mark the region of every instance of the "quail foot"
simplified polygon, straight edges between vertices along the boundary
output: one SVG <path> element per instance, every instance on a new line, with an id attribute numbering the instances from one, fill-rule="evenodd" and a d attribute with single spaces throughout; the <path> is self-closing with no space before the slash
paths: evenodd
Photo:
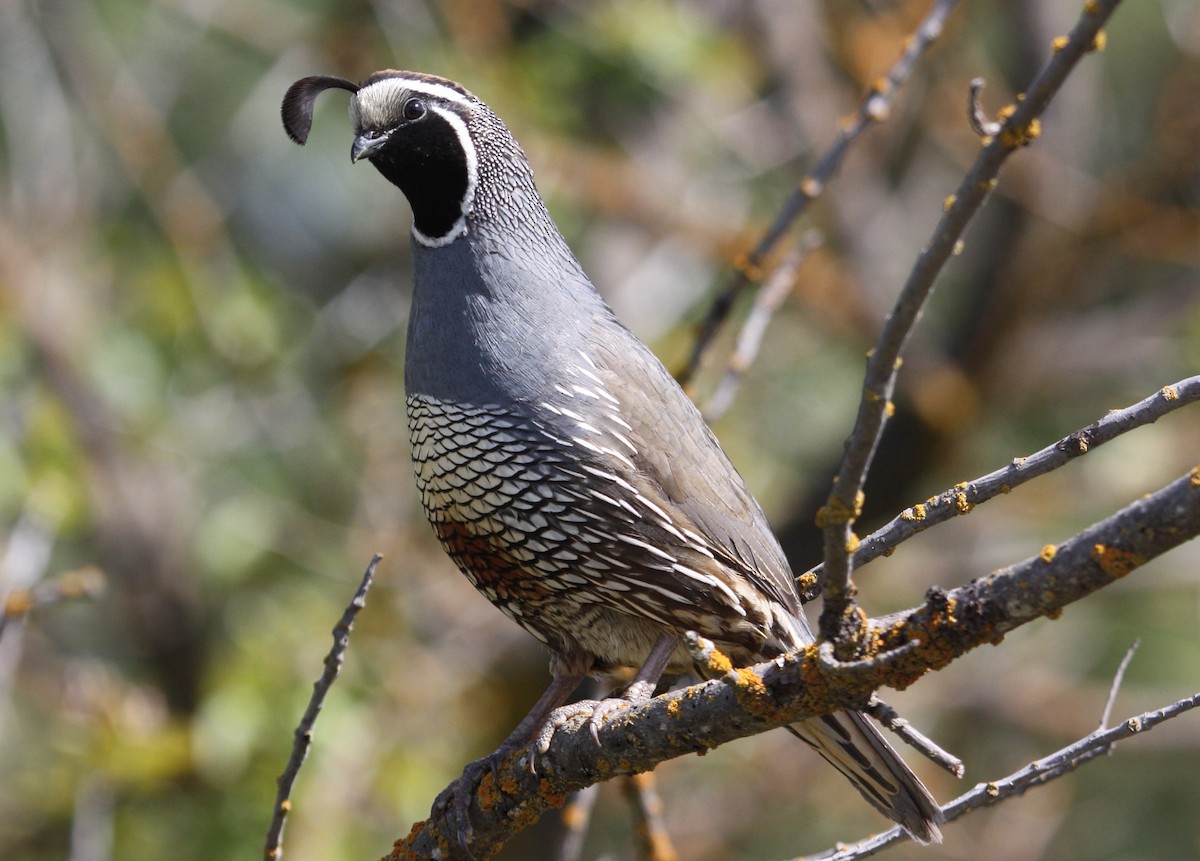
<path id="1" fill-rule="evenodd" d="M 411 207 L 414 286 L 404 371 L 412 458 L 423 507 L 445 551 L 481 594 L 549 649 L 552 682 L 497 754 L 546 738 L 546 730 L 575 711 L 556 712 L 583 678 L 639 669 L 629 699 L 645 699 L 663 674 L 697 672 L 682 641 L 689 630 L 711 640 L 739 667 L 813 643 L 789 565 L 758 503 L 689 399 L 653 354 L 615 318 L 567 247 L 536 189 L 529 161 L 507 128 L 486 104 L 453 81 L 417 72 L 385 70 L 358 84 L 334 77 L 307 77 L 290 87 L 283 104 L 283 123 L 293 141 L 306 142 L 315 98 L 330 87 L 350 91 L 353 161 L 367 160 L 406 196 Z M 922 843 L 941 841 L 942 809 L 864 714 L 846 711 L 797 723 L 791 729 L 847 777 L 868 802 Z M 470 843 L 469 806 L 477 780 L 496 760 L 494 755 L 468 767 L 455 792 L 454 811 L 463 845 Z M 585 707 L 600 720 L 615 704 Z"/>

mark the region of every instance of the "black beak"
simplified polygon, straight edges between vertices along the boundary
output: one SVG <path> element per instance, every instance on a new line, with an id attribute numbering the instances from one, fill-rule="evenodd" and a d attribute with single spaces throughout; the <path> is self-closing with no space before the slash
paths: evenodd
<path id="1" fill-rule="evenodd" d="M 387 143 L 389 135 L 385 132 L 367 131 L 357 135 L 352 144 L 351 155 L 352 163 L 364 158 L 370 158 Z"/>

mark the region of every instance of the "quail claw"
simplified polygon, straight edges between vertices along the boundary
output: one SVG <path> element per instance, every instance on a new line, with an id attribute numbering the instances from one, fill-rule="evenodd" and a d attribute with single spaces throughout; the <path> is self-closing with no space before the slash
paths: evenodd
<path id="1" fill-rule="evenodd" d="M 500 758 L 508 752 L 502 749 L 468 764 L 459 778 L 436 798 L 431 810 L 431 817 L 436 818 L 451 814 L 454 822 L 457 841 L 461 850 L 468 859 L 476 859 L 469 846 L 473 837 L 473 829 L 470 818 L 470 808 L 481 779 L 486 772 L 491 771 L 494 780 L 498 780 L 498 765 Z"/>

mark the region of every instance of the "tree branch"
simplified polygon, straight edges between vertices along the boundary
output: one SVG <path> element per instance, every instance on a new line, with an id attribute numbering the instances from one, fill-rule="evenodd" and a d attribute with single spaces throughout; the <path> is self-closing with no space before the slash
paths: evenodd
<path id="1" fill-rule="evenodd" d="M 279 777 L 273 816 L 264 846 L 264 858 L 270 861 L 278 861 L 283 858 L 283 834 L 291 804 L 290 797 L 295 781 L 311 747 L 314 725 L 323 707 L 324 701 L 341 671 L 356 615 L 365 605 L 365 599 L 382 556 L 376 553 L 365 571 L 355 594 L 332 631 L 333 645 L 325 659 L 323 672 L 313 686 L 313 692 L 304 714 L 294 733 L 293 747 L 285 770 Z"/>
<path id="2" fill-rule="evenodd" d="M 886 120 L 899 90 L 911 75 L 921 57 L 940 36 L 946 21 L 960 0 L 937 0 L 907 42 L 902 55 L 883 78 L 877 80 L 864 96 L 853 115 L 843 121 L 835 140 L 783 203 L 774 221 L 750 252 L 736 261 L 734 272 L 715 298 L 705 319 L 702 323 L 688 363 L 677 375 L 678 382 L 686 388 L 700 368 L 705 354 L 730 312 L 736 299 L 749 284 L 762 278 L 762 271 L 771 252 L 808 206 L 821 195 L 840 167 L 851 146 L 871 127 Z"/>
<path id="3" fill-rule="evenodd" d="M 1003 127 L 989 139 L 955 193 L 946 201 L 945 212 L 915 264 L 870 354 L 857 418 L 827 502 L 819 519 L 824 533 L 825 605 L 820 622 L 821 636 L 847 650 L 840 657 L 848 660 L 861 645 L 861 616 L 854 603 L 851 579 L 851 561 L 858 543 L 852 527 L 862 507 L 862 489 L 892 403 L 901 354 L 947 261 L 959 250 L 963 232 L 995 186 L 1000 169 L 1013 152 L 1031 142 L 1040 132 L 1039 118 L 1080 59 L 1099 45 L 1098 34 L 1121 0 L 1087 0 L 1082 14 L 1069 36 L 1054 43 L 1052 56 L 1021 98 L 1000 112 Z"/>
<path id="4" fill-rule="evenodd" d="M 980 504 L 1012 490 L 1029 481 L 1053 471 L 1125 433 L 1152 423 L 1181 407 L 1200 401 L 1200 376 L 1193 376 L 1164 387 L 1150 396 L 1126 408 L 1111 411 L 1097 421 L 1028 456 L 1015 458 L 1008 466 L 955 486 L 905 510 L 891 521 L 862 540 L 853 554 L 852 565 L 856 569 L 875 559 L 889 554 L 904 541 L 933 526 L 972 511 Z M 824 565 L 820 564 L 799 577 L 803 599 L 807 601 L 819 594 L 824 581 Z"/>
<path id="5" fill-rule="evenodd" d="M 1111 752 L 1117 742 L 1152 729 L 1161 723 L 1200 706 L 1200 692 L 1164 708 L 1131 717 L 1113 729 L 1101 728 L 1076 742 L 1001 779 L 980 784 L 943 807 L 947 823 L 976 809 L 991 806 L 1074 771 L 1086 762 Z M 874 855 L 883 849 L 907 839 L 902 829 L 897 827 L 849 846 L 844 846 L 815 855 L 799 858 L 794 861 L 854 861 Z"/>
<path id="6" fill-rule="evenodd" d="M 600 727 L 598 749 L 584 720 L 571 721 L 557 732 L 551 749 L 537 760 L 536 774 L 529 768 L 529 748 L 513 752 L 479 783 L 471 809 L 475 857 L 485 858 L 550 807 L 561 805 L 568 794 L 594 782 L 649 770 L 665 761 L 807 718 L 847 708 L 864 708 L 879 687 L 903 688 L 981 645 L 999 642 L 1007 632 L 1039 617 L 1056 617 L 1068 605 L 1120 579 L 1157 556 L 1200 534 L 1200 465 L 1186 475 L 1081 532 L 1063 544 L 953 590 L 930 589 L 924 605 L 868 624 L 868 659 L 837 665 L 822 659 L 817 644 L 791 655 L 748 668 L 733 669 L 719 653 L 712 653 L 710 670 L 722 677 L 666 694 L 615 713 Z M 463 858 L 452 808 L 415 825 L 409 835 L 398 842 L 388 859 Z"/>

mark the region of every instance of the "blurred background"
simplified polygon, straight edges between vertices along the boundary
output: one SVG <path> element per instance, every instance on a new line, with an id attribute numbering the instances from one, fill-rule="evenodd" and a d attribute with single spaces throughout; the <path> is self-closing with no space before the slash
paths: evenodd
<path id="1" fill-rule="evenodd" d="M 361 78 L 379 67 L 417 68 L 461 80 L 505 118 L 529 154 L 557 222 L 616 311 L 673 369 L 683 365 L 715 290 L 874 79 L 888 70 L 929 2 L 448 0 L 11 0 L 0 5 L 0 592 L 94 565 L 107 579 L 101 597 L 55 603 L 8 627 L 0 644 L 0 859 L 244 859 L 260 852 L 279 772 L 335 623 L 373 552 L 386 555 L 299 782 L 285 845 L 289 858 L 334 861 L 380 857 L 468 761 L 494 749 L 548 681 L 542 651 L 476 593 L 441 554 L 413 496 L 400 383 L 409 287 L 408 206 L 368 165 L 351 166 L 344 93 L 323 96 L 308 147 L 292 146 L 277 119 L 286 86 L 309 73 Z M 908 353 L 898 405 L 868 497 L 867 528 L 951 485 L 999 467 L 1200 368 L 1200 7 L 1188 0 L 1144 0 L 1118 9 L 1104 52 L 1085 59 L 1043 121 L 1042 139 L 1013 159 L 944 278 Z M 982 75 L 989 114 L 1019 93 L 1078 15 L 1080 0 L 968 0 L 900 95 L 888 122 L 868 134 L 800 227 L 822 231 L 735 402 L 715 428 L 775 522 L 798 572 L 818 559 L 812 518 L 853 418 L 864 350 L 979 143 L 964 121 L 968 80 Z M 1036 622 L 888 700 L 967 763 L 964 784 L 915 763 L 939 799 L 1005 774 L 1095 729 L 1120 655 L 1142 638 L 1113 715 L 1121 719 L 1200 689 L 1200 548 L 1189 544 L 1050 621 Z M 950 826 L 942 848 L 892 850 L 892 859 L 1152 859 L 1200 857 L 1200 719 L 1191 714 L 1131 742 L 1073 776 Z M 1034 553 L 1192 468 L 1200 451 L 1200 416 L 1192 406 L 917 539 L 859 572 L 865 606 L 876 614 L 917 604 L 930 584 L 951 587 Z M 844 781 L 785 733 L 772 733 L 658 769 L 669 831 L 683 858 L 777 859 L 858 838 L 884 825 Z M 629 812 L 617 785 L 603 786 L 584 858 L 633 859 Z M 549 859 L 555 826 L 551 816 L 505 851 L 506 859 Z M 747 299 L 696 381 L 701 402 L 714 389 Z"/>

